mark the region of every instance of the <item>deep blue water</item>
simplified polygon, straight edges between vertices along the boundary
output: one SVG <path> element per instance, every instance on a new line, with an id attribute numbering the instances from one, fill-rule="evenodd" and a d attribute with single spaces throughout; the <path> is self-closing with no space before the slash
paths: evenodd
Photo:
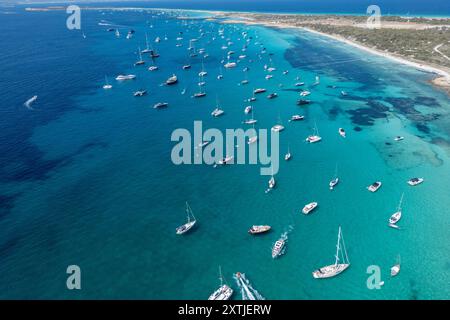
<path id="1" fill-rule="evenodd" d="M 449 249 L 448 198 L 450 163 L 449 97 L 428 83 L 432 76 L 306 32 L 220 24 L 199 19 L 185 24 L 175 17 L 135 11 L 88 11 L 83 13 L 84 40 L 79 31 L 66 30 L 64 11 L 33 13 L 17 10 L 15 14 L 1 14 L 0 32 L 4 37 L 0 51 L 0 152 L 0 298 L 94 298 L 205 299 L 217 285 L 217 265 L 221 265 L 227 280 L 235 290 L 235 300 L 241 297 L 231 274 L 244 271 L 252 283 L 268 299 L 440 299 L 449 297 Z M 254 106 L 259 128 L 269 128 L 280 118 L 287 129 L 281 135 L 282 154 L 289 144 L 294 159 L 281 163 L 277 189 L 266 195 L 267 177 L 259 176 L 259 166 L 232 166 L 214 169 L 208 166 L 174 166 L 170 160 L 172 130 L 192 127 L 194 120 L 203 120 L 204 127 L 224 129 L 242 127 L 244 102 L 253 87 L 261 87 L 280 93 L 276 100 L 258 99 Z M 247 50 L 248 60 L 242 60 L 236 69 L 226 70 L 224 80 L 216 81 L 225 39 L 210 39 L 222 26 L 237 52 L 242 48 L 242 30 L 265 45 L 277 69 L 274 79 L 264 80 L 263 64 L 269 62 L 266 54 L 259 59 L 260 46 L 253 43 Z M 352 266 L 339 277 L 321 282 L 311 278 L 312 269 L 332 262 L 338 224 L 343 228 Z M 200 101 L 188 97 L 195 91 L 202 60 L 192 59 L 192 71 L 180 70 L 187 58 L 188 39 L 198 37 L 201 29 L 212 32 L 198 43 L 211 55 L 204 62 L 207 72 L 207 97 Z M 168 40 L 157 45 L 159 70 L 153 73 L 135 66 L 137 46 L 143 46 L 145 31 L 151 40 L 167 34 Z M 198 227 L 185 237 L 176 237 L 174 230 L 184 219 L 184 202 L 188 200 L 198 219 Z M 366 267 L 372 264 L 380 265 L 386 285 L 381 291 L 366 289 Z M 68 291 L 65 286 L 67 265 L 76 264 L 82 268 L 82 291 Z M 402 191 L 406 193 L 400 231 L 388 229 L 386 221 L 396 207 Z M 273 243 L 284 231 L 290 231 L 287 253 L 274 262 L 269 253 Z M 297 107 L 298 89 L 292 85 L 298 75 L 312 92 L 313 105 Z M 245 231 L 254 223 L 271 223 L 274 232 L 253 239 Z M 316 122 L 324 141 L 316 145 L 305 145 L 304 140 Z M 391 280 L 387 274 L 399 253 L 403 263 L 401 275 Z M 313 200 L 320 202 L 320 208 L 308 217 L 298 213 L 303 205 Z M 331 193 L 327 186 L 338 162 L 341 184 Z M 209 115 L 216 103 L 216 94 L 227 114 L 214 120 Z M 137 80 L 120 84 L 112 79 L 119 73 L 136 73 Z M 180 77 L 179 85 L 164 88 L 158 85 L 174 72 Z M 413 176 L 425 176 L 426 184 L 410 189 L 404 182 Z M 370 194 L 364 188 L 378 178 L 385 184 L 377 194 Z M 119 39 L 98 24 L 103 19 L 123 32 Z M 250 86 L 237 86 L 246 65 L 250 66 Z M 157 101 L 169 101 L 169 109 L 157 111 L 150 108 Z M 305 122 L 289 123 L 287 119 L 296 112 L 305 115 Z M 35 94 L 39 96 L 31 111 L 22 103 Z M 148 97 L 133 98 L 133 90 L 148 88 Z M 175 39 L 181 30 L 184 34 L 183 47 L 175 48 Z M 103 91 L 104 75 L 108 75 L 114 90 Z M 338 127 L 345 127 L 349 135 L 344 141 L 337 133 Z M 129 41 L 124 36 L 131 27 L 137 32 Z M 396 145 L 392 138 L 399 134 L 406 140 Z M 320 75 L 320 86 L 312 86 L 316 75 Z M 341 89 L 348 92 L 347 97 L 340 96 Z M 184 87 L 188 94 L 179 94 Z"/>
<path id="2" fill-rule="evenodd" d="M 395 15 L 415 15 L 446 16 L 450 15 L 450 5 L 449 1 L 443 0 L 434 0 L 426 1 L 416 0 L 412 1 L 400 0 L 380 0 L 376 1 L 366 0 L 281 0 L 279 1 L 269 0 L 189 0 L 185 1 L 173 0 L 135 1 L 115 2 L 110 4 L 117 6 L 141 6 L 159 8 L 173 8 L 192 9 L 215 10 L 247 11 L 266 12 L 315 13 L 336 13 L 340 14 L 347 13 L 352 14 L 365 15 L 368 6 L 374 4 L 380 6 L 382 14 Z M 101 5 L 109 4 L 107 2 L 102 2 Z"/>

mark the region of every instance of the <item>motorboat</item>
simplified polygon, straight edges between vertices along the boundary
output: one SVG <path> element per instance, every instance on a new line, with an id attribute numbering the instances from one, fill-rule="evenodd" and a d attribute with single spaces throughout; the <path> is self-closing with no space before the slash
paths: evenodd
<path id="1" fill-rule="evenodd" d="M 253 93 L 256 94 L 258 94 L 266 92 L 266 89 L 262 88 L 259 88 L 255 89 Z"/>
<path id="2" fill-rule="evenodd" d="M 147 94 L 147 91 L 145 90 L 139 90 L 133 93 L 134 97 L 139 97 L 143 96 Z"/>
<path id="3" fill-rule="evenodd" d="M 283 250 L 285 246 L 285 240 L 281 238 L 280 239 L 276 241 L 272 249 L 272 258 L 276 258 L 281 255 L 283 254 Z"/>
<path id="4" fill-rule="evenodd" d="M 267 99 L 272 99 L 278 97 L 278 94 L 276 93 L 270 93 L 267 97 Z"/>
<path id="5" fill-rule="evenodd" d="M 382 185 L 382 183 L 378 181 L 376 182 L 375 182 L 366 188 L 368 189 L 368 190 L 372 192 L 376 192 Z"/>
<path id="6" fill-rule="evenodd" d="M 291 116 L 291 117 L 289 121 L 297 121 L 304 120 L 304 116 L 303 115 L 299 115 L 298 114 Z"/>
<path id="7" fill-rule="evenodd" d="M 407 183 L 411 186 L 416 186 L 422 183 L 423 183 L 424 179 L 425 178 L 418 178 L 417 177 L 410 179 Z"/>
<path id="8" fill-rule="evenodd" d="M 275 125 L 270 129 L 274 132 L 280 132 L 284 130 L 284 126 L 280 124 L 276 124 L 278 125 Z"/>
<path id="9" fill-rule="evenodd" d="M 318 205 L 318 203 L 317 202 L 314 202 L 310 203 L 304 206 L 304 208 L 302 210 L 303 214 L 307 215 L 308 214 L 314 210 Z"/>
<path id="10" fill-rule="evenodd" d="M 165 83 L 167 84 L 165 85 L 172 85 L 177 83 L 178 81 L 178 79 L 176 75 L 174 73 L 172 76 L 167 79 Z"/>
<path id="11" fill-rule="evenodd" d="M 168 105 L 168 103 L 166 102 L 158 102 L 160 103 L 156 103 L 153 107 L 154 109 L 158 109 L 167 107 Z"/>
<path id="12" fill-rule="evenodd" d="M 248 231 L 248 233 L 253 234 L 259 234 L 267 232 L 270 230 L 271 230 L 271 226 L 267 225 L 253 225 Z"/>
<path id="13" fill-rule="evenodd" d="M 346 133 L 344 129 L 343 128 L 339 128 L 338 131 L 340 135 L 344 138 L 346 137 Z"/>
<path id="14" fill-rule="evenodd" d="M 118 75 L 116 78 L 117 81 L 132 80 L 136 78 L 136 75 L 130 74 L 128 75 Z"/>

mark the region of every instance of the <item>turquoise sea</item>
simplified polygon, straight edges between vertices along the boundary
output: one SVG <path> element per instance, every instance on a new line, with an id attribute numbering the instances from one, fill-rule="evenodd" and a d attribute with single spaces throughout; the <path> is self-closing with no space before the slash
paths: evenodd
<path id="1" fill-rule="evenodd" d="M 0 13 L 0 33 L 5 37 L 0 52 L 1 89 L 0 152 L 0 297 L 4 299 L 205 299 L 218 287 L 218 265 L 234 291 L 233 300 L 242 298 L 232 275 L 243 271 L 255 289 L 268 299 L 450 299 L 450 228 L 448 191 L 450 187 L 450 106 L 448 95 L 428 83 L 434 76 L 305 31 L 271 29 L 266 27 L 224 24 L 206 19 L 208 14 L 185 12 L 91 10 L 82 12 L 82 31 L 65 29 L 65 11 L 25 12 L 19 7 Z M 259 165 L 233 165 L 217 168 L 205 165 L 174 165 L 171 161 L 171 134 L 177 127 L 192 130 L 194 120 L 203 120 L 203 128 L 234 129 L 243 127 L 245 100 L 257 86 L 280 95 L 271 101 L 260 95 L 254 105 L 257 128 L 271 128 L 280 117 L 286 129 L 280 134 L 281 156 L 276 189 L 266 195 L 268 177 L 259 175 Z M 328 280 L 313 280 L 311 271 L 333 262 L 338 226 L 342 227 L 351 267 L 339 276 Z M 202 58 L 191 58 L 192 70 L 181 70 L 188 58 L 189 39 L 199 38 L 195 48 L 205 48 L 209 56 L 204 61 L 207 97 L 200 99 L 189 98 L 196 90 Z M 227 51 L 220 48 L 230 39 L 229 49 L 239 55 L 244 43 L 242 31 L 252 38 L 243 58 L 235 69 L 223 69 L 224 79 L 215 79 Z M 145 34 L 161 56 L 155 60 L 160 70 L 148 72 L 149 56 L 146 67 L 133 67 L 138 46 L 145 48 Z M 194 230 L 183 236 L 175 236 L 175 228 L 185 221 L 184 202 L 188 201 L 198 221 Z M 379 265 L 385 285 L 379 290 L 368 290 L 366 269 L 371 265 Z M 75 264 L 81 268 L 82 290 L 66 289 L 66 267 Z M 271 258 L 271 245 L 285 232 L 289 232 L 286 253 L 277 260 Z M 300 88 L 294 86 L 298 75 L 312 93 L 310 106 L 296 106 Z M 404 193 L 401 230 L 390 229 L 386 223 Z M 252 238 L 247 231 L 252 224 L 271 224 L 272 232 Z M 324 141 L 314 145 L 303 142 L 316 124 Z M 319 208 L 308 216 L 299 213 L 304 204 L 318 200 Z M 400 274 L 392 279 L 388 273 L 400 254 L 402 265 Z M 226 114 L 216 119 L 209 116 L 216 104 L 216 95 Z M 327 184 L 333 177 L 337 163 L 341 183 L 331 192 Z M 119 83 L 113 79 L 119 74 L 136 73 L 135 81 Z M 263 65 L 271 62 L 277 68 L 272 79 L 266 80 Z M 384 184 L 374 195 L 365 188 L 377 179 Z M 405 182 L 416 175 L 426 181 L 413 189 Z M 176 86 L 159 86 L 174 73 L 180 78 Z M 163 100 L 170 104 L 166 110 L 153 110 L 152 105 Z M 249 85 L 237 85 L 244 78 L 243 67 L 249 67 Z M 31 110 L 22 104 L 33 95 L 39 95 Z M 144 87 L 149 95 L 139 98 L 133 97 L 133 92 Z M 287 122 L 292 114 L 305 115 L 305 121 Z M 105 74 L 113 86 L 111 91 L 102 90 Z M 287 163 L 282 158 L 289 145 L 293 158 Z M 346 128 L 348 138 L 339 137 L 338 127 Z M 108 28 L 119 28 L 122 37 L 118 38 Z M 124 38 L 130 28 L 136 31 L 131 39 Z M 175 46 L 181 31 L 183 47 Z M 399 135 L 406 137 L 401 143 L 392 140 Z M 177 15 L 192 16 L 189 20 L 177 19 Z M 225 39 L 216 35 L 223 27 Z M 313 86 L 316 76 L 320 77 L 320 85 Z M 256 41 L 267 49 L 264 55 Z M 161 43 L 152 41 L 159 35 Z"/>

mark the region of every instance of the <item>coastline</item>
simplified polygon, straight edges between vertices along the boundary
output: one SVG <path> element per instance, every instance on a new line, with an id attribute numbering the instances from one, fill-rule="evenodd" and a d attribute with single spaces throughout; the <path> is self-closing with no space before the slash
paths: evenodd
<path id="1" fill-rule="evenodd" d="M 425 72 L 431 73 L 437 76 L 431 80 L 430 83 L 435 86 L 446 91 L 450 96 L 450 69 L 442 66 L 437 66 L 427 63 L 407 58 L 403 56 L 375 49 L 357 42 L 350 40 L 338 35 L 321 32 L 310 28 L 283 23 L 274 23 L 270 21 L 252 20 L 246 17 L 234 16 L 238 19 L 232 19 L 221 22 L 223 23 L 253 25 L 260 25 L 268 27 L 298 29 L 303 30 L 338 41 L 378 56 L 406 65 Z M 219 15 L 226 12 L 218 12 Z M 228 12 L 225 14 L 231 15 Z"/>

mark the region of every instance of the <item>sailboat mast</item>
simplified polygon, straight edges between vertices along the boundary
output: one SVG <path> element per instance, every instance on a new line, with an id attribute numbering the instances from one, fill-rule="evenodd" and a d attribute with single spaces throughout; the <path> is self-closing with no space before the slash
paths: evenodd
<path id="1" fill-rule="evenodd" d="M 404 193 L 403 192 L 399 203 L 398 210 L 399 211 L 401 211 L 402 202 L 403 202 Z"/>
<path id="2" fill-rule="evenodd" d="M 338 238 L 336 248 L 336 252 L 335 256 L 336 260 L 335 261 L 335 265 L 337 265 L 339 261 L 339 255 L 340 245 L 341 231 L 341 227 L 339 227 L 338 236 Z"/>
<path id="3" fill-rule="evenodd" d="M 221 266 L 219 266 L 219 272 L 220 286 L 221 287 L 223 286 L 223 282 L 224 282 L 221 270 Z"/>

